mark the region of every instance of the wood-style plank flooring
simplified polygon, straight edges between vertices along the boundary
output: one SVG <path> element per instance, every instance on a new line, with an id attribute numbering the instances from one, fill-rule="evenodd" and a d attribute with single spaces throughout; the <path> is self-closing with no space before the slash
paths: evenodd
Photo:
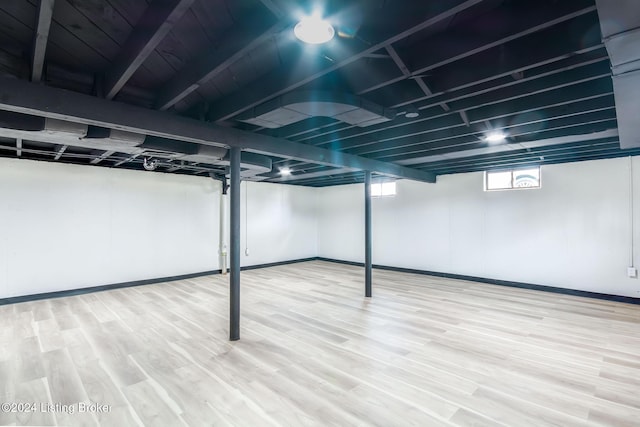
<path id="1" fill-rule="evenodd" d="M 640 306 L 424 276 L 374 270 L 374 299 L 363 298 L 363 270 L 356 267 L 317 261 L 242 272 L 242 339 L 232 344 L 228 341 L 228 277 L 220 275 L 55 299 L 0 306 L 0 402 L 28 402 L 60 405 L 58 410 L 37 410 L 30 412 L 0 412 L 0 425 L 207 426 L 331 425 L 422 426 L 640 426 Z M 79 412 L 79 402 L 111 405 L 107 413 Z"/>

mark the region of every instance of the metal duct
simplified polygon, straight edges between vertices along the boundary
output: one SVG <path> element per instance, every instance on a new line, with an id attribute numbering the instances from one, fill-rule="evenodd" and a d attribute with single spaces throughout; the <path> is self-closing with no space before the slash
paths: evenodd
<path id="1" fill-rule="evenodd" d="M 379 105 L 355 95 L 322 91 L 300 91 L 286 94 L 258 106 L 241 115 L 237 120 L 255 125 L 275 129 L 310 118 L 319 116 L 328 117 L 359 127 L 365 127 L 392 120 L 396 115 L 395 110 L 386 109 Z"/>
<path id="2" fill-rule="evenodd" d="M 90 126 L 83 124 L 10 112 L 0 112 L 0 136 L 19 139 L 129 154 L 152 158 L 156 158 L 180 162 L 192 162 L 215 166 L 227 167 L 230 163 L 228 149 L 223 147 L 209 146 L 129 132 L 113 129 Z M 272 163 L 271 158 L 258 154 L 243 152 L 241 159 L 241 177 L 246 178 L 258 179 L 256 175 L 272 171 Z"/>
<path id="3" fill-rule="evenodd" d="M 640 121 L 638 115 L 640 108 L 640 5 L 638 0 L 596 0 L 602 34 L 612 65 L 613 83 L 620 140 L 621 149 L 640 148 Z"/>

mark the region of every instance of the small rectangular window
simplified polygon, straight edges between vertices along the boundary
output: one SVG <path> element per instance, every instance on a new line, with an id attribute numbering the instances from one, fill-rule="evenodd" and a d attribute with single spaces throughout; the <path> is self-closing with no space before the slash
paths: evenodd
<path id="1" fill-rule="evenodd" d="M 522 169 L 516 169 L 504 171 L 489 171 L 485 172 L 485 191 L 512 189 L 535 188 L 540 188 L 540 170 L 539 166 L 534 168 Z"/>
<path id="2" fill-rule="evenodd" d="M 394 180 L 393 182 L 371 183 L 371 197 L 381 197 L 392 196 L 396 195 L 396 183 Z"/>

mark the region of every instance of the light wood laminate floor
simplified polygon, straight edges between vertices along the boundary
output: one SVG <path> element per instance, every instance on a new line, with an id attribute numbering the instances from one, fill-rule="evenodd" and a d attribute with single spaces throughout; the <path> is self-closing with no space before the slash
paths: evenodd
<path id="1" fill-rule="evenodd" d="M 69 406 L 28 412 L 0 412 L 0 425 L 206 426 L 332 425 L 423 426 L 640 426 L 640 306 L 424 276 L 374 270 L 374 299 L 363 298 L 363 269 L 355 267 L 317 261 L 242 272 L 242 341 L 228 343 L 228 277 L 220 275 L 55 299 L 0 306 L 0 402 L 42 402 Z M 79 401 L 110 405 L 107 413 L 79 412 Z"/>

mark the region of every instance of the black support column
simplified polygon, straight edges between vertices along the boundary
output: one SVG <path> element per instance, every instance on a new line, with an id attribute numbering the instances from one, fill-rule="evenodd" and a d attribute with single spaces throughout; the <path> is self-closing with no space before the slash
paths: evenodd
<path id="1" fill-rule="evenodd" d="M 241 149 L 233 146 L 230 150 L 230 341 L 239 340 L 240 336 L 240 241 L 241 243 L 240 230 L 241 221 L 240 212 L 240 203 L 241 199 L 240 188 L 240 171 Z"/>
<path id="2" fill-rule="evenodd" d="M 372 224 L 371 219 L 371 171 L 365 171 L 365 179 L 364 184 L 365 192 L 365 297 L 372 297 L 372 233 L 371 228 Z"/>

